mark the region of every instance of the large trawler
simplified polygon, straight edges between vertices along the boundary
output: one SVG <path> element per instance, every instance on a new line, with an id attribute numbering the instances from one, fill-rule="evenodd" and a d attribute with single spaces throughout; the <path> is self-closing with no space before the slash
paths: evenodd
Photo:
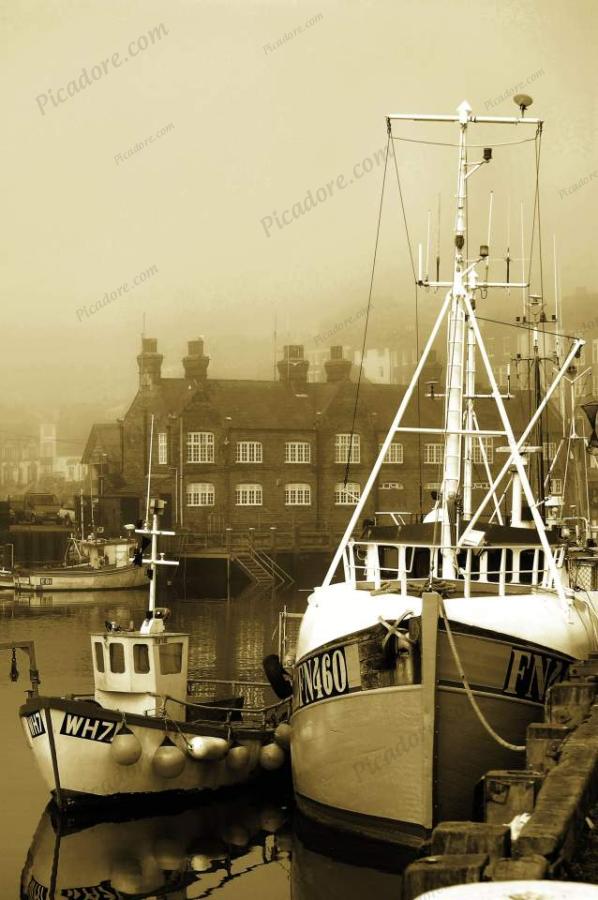
<path id="1" fill-rule="evenodd" d="M 515 283 L 508 274 L 505 283 L 489 280 L 486 243 L 473 258 L 467 258 L 467 185 L 469 177 L 492 159 L 492 148 L 478 145 L 479 162 L 468 161 L 468 131 L 481 125 L 485 133 L 498 126 L 542 130 L 542 120 L 524 116 L 531 99 L 520 97 L 521 114 L 513 117 L 476 116 L 464 101 L 454 115 L 394 115 L 387 118 L 390 145 L 394 121 L 454 123 L 458 131 L 458 169 L 452 279 L 443 281 L 418 274 L 420 286 L 447 290 L 421 356 L 321 587 L 310 594 L 297 641 L 292 722 L 292 769 L 299 807 L 310 817 L 366 835 L 415 843 L 425 838 L 438 819 L 470 818 L 474 786 L 488 769 L 514 767 L 520 762 L 527 724 L 541 718 L 547 689 L 566 674 L 570 663 L 598 647 L 594 595 L 576 590 L 569 576 L 566 534 L 544 522 L 546 507 L 533 492 L 528 467 L 536 425 L 584 341 L 571 338 L 525 428 L 515 436 L 476 315 L 476 302 L 494 287 L 529 291 L 529 273 Z M 420 432 L 444 443 L 441 480 L 435 507 L 420 521 L 408 525 L 400 515 L 391 516 L 390 525 L 370 520 L 358 540 L 353 536 L 392 441 L 405 432 Z M 446 386 L 438 397 L 439 427 L 406 427 L 405 416 L 433 346 L 444 328 L 446 335 Z M 473 500 L 472 448 L 476 446 L 484 458 L 489 485 L 476 509 Z M 484 456 L 484 438 L 500 438 L 506 451 L 499 473 L 493 476 Z M 494 430 L 478 428 L 477 402 L 493 403 L 499 424 Z M 342 579 L 333 581 L 340 565 Z"/>

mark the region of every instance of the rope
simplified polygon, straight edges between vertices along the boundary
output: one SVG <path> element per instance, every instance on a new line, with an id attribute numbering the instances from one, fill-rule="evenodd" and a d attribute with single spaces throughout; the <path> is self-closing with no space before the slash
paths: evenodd
<path id="1" fill-rule="evenodd" d="M 474 712 L 480 723 L 486 731 L 498 744 L 507 749 L 516 752 L 525 752 L 527 746 L 513 744 L 502 738 L 492 727 L 482 712 L 472 691 L 463 669 L 462 663 L 455 643 L 446 612 L 443 599 L 439 597 L 439 604 L 440 610 L 444 623 L 451 651 L 460 677 L 467 696 Z"/>
<path id="2" fill-rule="evenodd" d="M 364 326 L 360 364 L 357 383 L 347 458 L 344 477 L 344 487 L 346 491 L 353 454 L 353 442 L 360 390 L 363 372 L 364 360 L 367 338 L 373 288 L 380 232 L 386 177 L 390 140 L 389 132 L 387 143 L 381 191 L 375 242 L 371 273 L 367 308 Z"/>

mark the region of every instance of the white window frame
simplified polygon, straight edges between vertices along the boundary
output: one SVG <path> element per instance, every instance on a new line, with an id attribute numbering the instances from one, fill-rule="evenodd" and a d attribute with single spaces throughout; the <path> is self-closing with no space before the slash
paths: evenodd
<path id="1" fill-rule="evenodd" d="M 424 445 L 424 465 L 439 465 L 443 463 L 444 455 L 444 445 L 441 443 L 428 443 Z"/>
<path id="2" fill-rule="evenodd" d="M 556 455 L 556 442 L 550 441 L 543 441 L 542 452 L 543 460 L 552 462 Z"/>
<path id="3" fill-rule="evenodd" d="M 476 464 L 483 464 L 484 461 L 480 445 L 480 441 L 482 442 L 485 450 L 488 463 L 492 465 L 494 458 L 494 440 L 492 436 L 482 436 L 473 436 L 473 442 L 472 461 Z"/>
<path id="4" fill-rule="evenodd" d="M 593 339 L 592 342 L 592 363 L 596 364 L 597 362 L 598 364 L 598 339 Z"/>
<path id="5" fill-rule="evenodd" d="M 285 463 L 296 464 L 311 464 L 311 444 L 307 441 L 289 441 L 285 443 Z"/>
<path id="6" fill-rule="evenodd" d="M 168 436 L 167 432 L 159 432 L 158 435 L 158 465 L 166 465 L 168 462 Z"/>
<path id="7" fill-rule="evenodd" d="M 287 483 L 284 488 L 285 500 L 285 506 L 311 506 L 312 500 L 311 486 L 306 483 Z"/>
<path id="8" fill-rule="evenodd" d="M 187 463 L 214 463 L 214 432 L 193 432 L 189 431 L 187 434 Z"/>
<path id="9" fill-rule="evenodd" d="M 209 507 L 215 505 L 215 486 L 211 483 L 201 483 L 193 482 L 187 484 L 186 491 L 186 501 L 188 507 Z"/>
<path id="10" fill-rule="evenodd" d="M 389 447 L 383 461 L 383 464 L 403 464 L 404 458 L 403 444 L 399 442 L 392 442 Z M 379 452 L 381 451 L 383 444 L 379 443 Z"/>
<path id="11" fill-rule="evenodd" d="M 550 482 L 550 493 L 558 496 L 562 496 L 563 490 L 563 479 L 559 477 L 551 477 Z"/>
<path id="12" fill-rule="evenodd" d="M 335 437 L 335 463 L 346 464 L 360 464 L 360 435 L 348 433 L 337 433 Z"/>
<path id="13" fill-rule="evenodd" d="M 380 486 L 380 490 L 404 490 L 404 484 L 400 482 L 382 482 Z"/>
<path id="14" fill-rule="evenodd" d="M 253 483 L 240 483 L 235 486 L 235 502 L 236 506 L 263 506 L 263 488 L 261 484 Z"/>
<path id="15" fill-rule="evenodd" d="M 245 440 L 236 442 L 236 454 L 235 459 L 236 463 L 244 463 L 261 464 L 263 461 L 263 445 L 261 441 Z"/>
<path id="16" fill-rule="evenodd" d="M 334 493 L 335 505 L 338 506 L 356 506 L 361 495 L 361 485 L 358 483 L 348 481 L 346 485 L 342 482 L 335 485 Z"/>

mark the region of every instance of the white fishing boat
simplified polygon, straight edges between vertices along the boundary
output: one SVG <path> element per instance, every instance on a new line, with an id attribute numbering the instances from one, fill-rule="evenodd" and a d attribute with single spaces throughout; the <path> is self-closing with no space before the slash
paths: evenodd
<path id="1" fill-rule="evenodd" d="M 219 691 L 230 691 L 223 699 L 202 699 L 197 690 L 209 687 L 204 679 L 188 679 L 189 635 L 167 631 L 168 609 L 155 606 L 158 568 L 178 564 L 157 553 L 158 535 L 173 533 L 159 530 L 159 517 L 165 502 L 151 501 L 152 525 L 136 531 L 145 539 L 151 538 L 151 557 L 143 560 L 150 570 L 148 611 L 141 627 L 127 630 L 107 621 L 105 630 L 91 635 L 94 687 L 93 695 L 39 696 L 39 679 L 34 659 L 30 659 L 31 695 L 20 711 L 25 737 L 44 780 L 61 808 L 85 802 L 140 799 L 148 795 L 210 790 L 246 782 L 261 771 L 279 769 L 285 762 L 287 704 L 283 701 L 260 707 L 245 706 L 242 690 L 261 686 L 250 682 L 236 682 L 238 693 L 234 694 L 233 683 L 218 683 Z M 35 652 L 29 643 L 3 645 L 0 649 L 13 649 L 12 677 L 16 677 L 16 649 Z"/>
<path id="2" fill-rule="evenodd" d="M 468 132 L 482 124 L 485 132 L 501 125 L 541 133 L 542 121 L 524 115 L 531 100 L 520 96 L 521 114 L 513 117 L 476 116 L 465 101 L 453 115 L 392 115 L 387 118 L 390 145 L 394 121 L 454 123 L 458 131 L 458 173 L 452 278 L 432 280 L 421 271 L 415 280 L 424 288 L 447 290 L 416 368 L 322 585 L 310 595 L 297 640 L 292 713 L 292 772 L 299 807 L 305 814 L 322 822 L 370 836 L 413 843 L 423 840 L 439 819 L 471 818 L 474 786 L 487 770 L 520 767 L 527 724 L 542 717 L 547 688 L 566 675 L 570 663 L 598 647 L 593 596 L 573 589 L 568 570 L 567 539 L 559 527 L 547 527 L 528 475 L 530 436 L 584 341 L 572 339 L 527 426 L 516 437 L 494 374 L 477 317 L 475 304 L 494 288 L 529 290 L 529 273 L 516 283 L 508 275 L 505 283 L 488 279 L 488 245 L 467 259 L 467 180 L 492 159 L 492 147 L 467 150 Z M 443 443 L 441 484 L 436 505 L 420 522 L 406 525 L 397 513 L 386 526 L 378 517 L 356 541 L 359 520 L 393 439 L 406 432 L 426 434 Z M 444 328 L 447 336 L 446 387 L 438 397 L 438 428 L 406 427 L 405 417 L 436 338 Z M 498 475 L 487 469 L 489 486 L 475 509 L 472 487 L 472 448 L 489 436 L 502 439 L 507 449 Z M 493 403 L 499 424 L 495 429 L 479 429 L 475 409 L 481 403 Z M 340 565 L 342 580 L 332 582 Z"/>
<path id="3" fill-rule="evenodd" d="M 40 592 L 108 590 L 138 588 L 147 585 L 146 571 L 140 561 L 135 561 L 136 542 L 128 538 L 104 539 L 100 537 L 92 537 L 82 540 L 73 538 L 69 549 L 74 550 L 70 561 L 61 566 L 32 568 L 17 568 L 12 574 L 12 586 L 16 592 Z"/>

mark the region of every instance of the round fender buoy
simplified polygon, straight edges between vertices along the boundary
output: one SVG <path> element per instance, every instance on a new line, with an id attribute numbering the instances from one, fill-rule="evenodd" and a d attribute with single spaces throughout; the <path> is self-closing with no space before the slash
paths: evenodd
<path id="1" fill-rule="evenodd" d="M 185 766 L 186 756 L 184 752 L 175 745 L 168 735 L 166 736 L 161 744 L 157 749 L 152 759 L 152 765 L 155 772 L 159 777 L 166 778 L 175 778 L 182 773 Z"/>
<path id="2" fill-rule="evenodd" d="M 284 825 L 286 818 L 284 811 L 278 807 L 272 806 L 265 806 L 260 813 L 260 824 L 263 831 L 274 834 Z"/>
<path id="3" fill-rule="evenodd" d="M 250 759 L 250 754 L 248 749 L 242 745 L 236 745 L 231 747 L 226 757 L 226 766 L 232 771 L 238 772 L 243 770 L 248 766 Z"/>
<path id="4" fill-rule="evenodd" d="M 123 723 L 114 737 L 111 744 L 110 751 L 112 757 L 119 765 L 128 766 L 135 764 L 140 758 L 142 751 L 142 747 L 140 741 L 127 725 Z"/>
<path id="5" fill-rule="evenodd" d="M 123 855 L 119 857 L 113 862 L 110 872 L 110 882 L 113 889 L 124 895 L 139 895 L 154 892 L 162 886 L 163 876 L 156 861 L 153 857 L 137 857 L 133 856 L 128 858 Z"/>
<path id="6" fill-rule="evenodd" d="M 219 841 L 207 839 L 203 839 L 194 846 L 191 852 L 190 863 L 192 870 L 196 872 L 204 872 L 209 870 L 212 866 L 214 862 L 219 862 L 228 858 L 228 851 L 226 846 Z"/>
<path id="7" fill-rule="evenodd" d="M 291 727 L 288 723 L 284 722 L 277 726 L 274 732 L 274 740 L 279 746 L 286 750 L 290 750 L 292 730 Z"/>
<path id="8" fill-rule="evenodd" d="M 285 754 L 281 747 L 274 743 L 270 743 L 261 747 L 259 759 L 261 767 L 271 772 L 272 771 L 278 769 L 285 763 Z"/>
<path id="9" fill-rule="evenodd" d="M 229 742 L 223 738 L 208 736 L 195 736 L 188 742 L 188 752 L 191 757 L 196 760 L 204 760 L 208 761 L 215 760 L 221 760 L 227 753 L 229 749 Z"/>
<path id="10" fill-rule="evenodd" d="M 273 690 L 279 699 L 284 699 L 288 697 L 292 694 L 292 685 L 286 672 L 277 654 L 270 654 L 264 658 L 262 663 L 265 674 Z"/>
<path id="11" fill-rule="evenodd" d="M 153 848 L 153 855 L 160 869 L 170 871 L 178 871 L 183 867 L 186 859 L 186 855 L 180 843 L 172 838 L 165 836 L 161 836 L 156 839 Z"/>

